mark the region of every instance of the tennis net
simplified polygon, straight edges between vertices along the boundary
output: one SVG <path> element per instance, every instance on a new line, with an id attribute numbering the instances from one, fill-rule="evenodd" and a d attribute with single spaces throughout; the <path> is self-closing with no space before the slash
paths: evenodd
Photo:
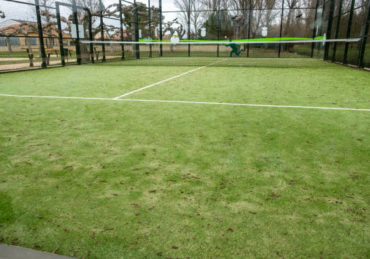
<path id="1" fill-rule="evenodd" d="M 237 59 L 231 63 L 238 67 L 237 63 L 246 64 L 254 63 L 242 61 L 243 58 L 274 58 L 278 57 L 283 58 L 324 58 L 326 48 L 331 49 L 334 44 L 336 45 L 337 55 L 341 55 L 341 47 L 348 45 L 352 48 L 356 49 L 362 39 L 358 38 L 350 39 L 326 39 L 286 40 L 282 39 L 269 41 L 265 40 L 233 41 L 204 41 L 192 42 L 182 41 L 175 43 L 168 41 L 138 41 L 89 41 L 85 40 L 81 41 L 82 49 L 88 52 L 86 56 L 94 57 L 95 61 L 105 60 L 140 59 L 162 57 L 168 58 L 177 57 L 190 57 L 207 58 L 216 57 L 232 58 Z M 190 60 L 185 62 L 190 66 L 194 61 L 195 65 L 199 65 L 198 60 Z M 171 65 L 177 65 L 167 59 L 161 63 L 167 62 Z M 352 55 L 358 55 L 355 50 Z M 261 61 L 262 64 L 266 63 Z"/>

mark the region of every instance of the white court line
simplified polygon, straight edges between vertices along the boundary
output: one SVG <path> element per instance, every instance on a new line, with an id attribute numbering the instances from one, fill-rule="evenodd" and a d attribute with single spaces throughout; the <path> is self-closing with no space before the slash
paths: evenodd
<path id="1" fill-rule="evenodd" d="M 310 109 L 327 110 L 350 111 L 361 111 L 370 112 L 370 109 L 354 108 L 327 107 L 304 106 L 284 105 L 253 104 L 232 103 L 218 102 L 209 102 L 189 101 L 167 100 L 160 100 L 138 99 L 120 99 L 106 98 L 84 97 L 78 97 L 56 96 L 46 96 L 24 95 L 0 94 L 0 97 L 4 97 L 27 98 L 32 98 L 55 99 L 60 99 L 83 100 L 97 100 L 102 101 L 125 102 L 141 102 L 162 103 L 166 103 L 189 104 L 212 105 L 232 106 L 251 107 L 274 108 L 282 108 L 305 109 Z"/>
<path id="2" fill-rule="evenodd" d="M 370 112 L 370 109 L 352 108 L 327 107 L 304 106 L 284 105 L 276 105 L 254 104 L 250 104 L 234 103 L 214 102 L 210 102 L 188 101 L 166 100 L 157 100 L 137 99 L 120 99 L 119 101 L 145 102 L 164 103 L 172 103 L 193 104 L 199 104 L 214 105 L 235 106 L 255 107 L 274 108 L 287 108 L 306 109 L 310 109 L 331 110 L 356 111 L 366 111 Z"/>
<path id="3" fill-rule="evenodd" d="M 116 100 L 120 99 L 121 98 L 126 97 L 133 94 L 144 90 L 150 88 L 164 83 L 172 80 L 183 76 L 197 71 L 204 68 L 208 67 L 220 62 L 224 61 L 225 60 L 220 60 L 215 62 L 214 62 L 204 66 L 196 68 L 175 76 L 169 78 L 155 83 L 149 85 L 132 91 L 119 96 L 114 98 Z"/>

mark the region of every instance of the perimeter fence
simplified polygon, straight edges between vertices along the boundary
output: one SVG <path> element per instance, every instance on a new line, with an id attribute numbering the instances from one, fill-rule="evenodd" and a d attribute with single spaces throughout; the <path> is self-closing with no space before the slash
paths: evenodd
<path id="1" fill-rule="evenodd" d="M 279 0 L 119 0 L 0 0 L 0 71 L 12 71 L 119 60 L 161 57 L 221 57 L 229 55 L 229 49 L 222 44 L 205 46 L 195 44 L 200 42 L 245 41 L 241 46 L 245 54 L 242 58 L 292 58 L 296 57 L 319 58 L 330 61 L 361 67 L 370 67 L 370 47 L 368 41 L 370 10 L 370 0 L 316 0 L 312 1 L 300 0 L 295 1 Z M 269 44 L 268 41 L 293 40 L 349 39 L 358 37 L 360 42 L 347 42 L 296 44 Z M 189 45 L 171 45 L 107 44 L 103 42 L 158 42 L 166 42 L 177 37 L 180 42 L 193 42 Z M 102 44 L 81 44 L 82 41 L 100 41 Z M 267 42 L 253 45 L 247 43 L 254 40 Z"/>

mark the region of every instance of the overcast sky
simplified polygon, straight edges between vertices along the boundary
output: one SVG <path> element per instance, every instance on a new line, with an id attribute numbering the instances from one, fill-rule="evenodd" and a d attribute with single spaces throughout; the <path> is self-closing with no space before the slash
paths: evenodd
<path id="1" fill-rule="evenodd" d="M 6 15 L 5 19 L 0 18 L 0 22 L 9 19 L 15 19 L 28 20 L 32 21 L 35 20 L 35 16 L 34 7 L 32 6 L 14 3 L 4 1 L 0 0 L 0 10 L 4 11 Z M 170 11 L 177 10 L 174 4 L 174 0 L 162 0 L 163 11 Z M 166 20 L 176 18 L 176 14 L 171 13 L 167 13 L 163 15 L 165 16 Z M 118 2 L 118 0 L 103 0 L 104 4 L 108 5 L 115 2 Z M 158 0 L 151 0 L 151 5 L 158 6 Z M 137 2 L 142 2 L 147 4 L 149 2 L 146 0 L 137 0 Z M 22 0 L 25 2 L 34 3 L 34 0 Z"/>

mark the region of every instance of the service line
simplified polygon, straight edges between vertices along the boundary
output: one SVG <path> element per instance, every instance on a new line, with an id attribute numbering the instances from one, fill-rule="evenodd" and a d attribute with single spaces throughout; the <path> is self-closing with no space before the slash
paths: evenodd
<path id="1" fill-rule="evenodd" d="M 123 98 L 136 93 L 147 89 L 164 83 L 181 77 L 194 72 L 221 62 L 225 60 L 220 60 L 215 62 L 214 62 L 207 65 L 196 68 L 180 74 L 166 79 L 152 84 L 146 86 L 132 91 L 126 93 L 121 95 L 114 98 L 116 100 Z"/>

